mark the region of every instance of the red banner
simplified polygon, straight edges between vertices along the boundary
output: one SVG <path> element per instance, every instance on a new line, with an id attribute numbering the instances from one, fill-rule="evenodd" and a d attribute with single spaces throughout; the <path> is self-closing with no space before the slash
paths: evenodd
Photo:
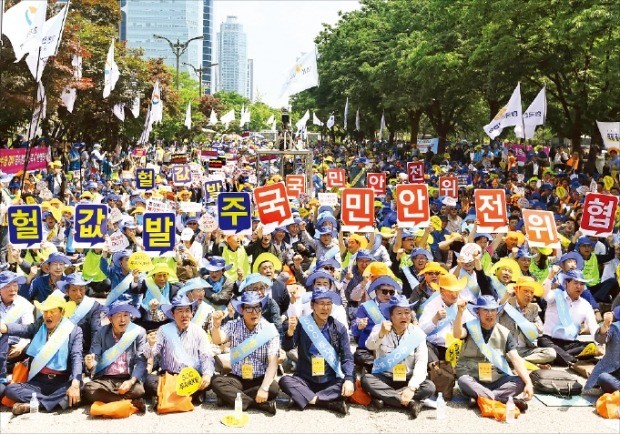
<path id="1" fill-rule="evenodd" d="M 299 198 L 300 193 L 305 193 L 305 175 L 286 175 L 286 186 L 287 194 L 289 198 Z"/>
<path id="2" fill-rule="evenodd" d="M 525 209 L 522 211 L 524 222 L 528 242 L 529 247 L 542 247 L 561 248 L 561 245 L 557 230 L 553 212 L 547 211 Z"/>
<path id="3" fill-rule="evenodd" d="M 367 187 L 373 190 L 376 195 L 385 195 L 386 191 L 386 183 L 387 185 L 386 173 L 382 172 L 383 173 L 367 173 Z"/>
<path id="4" fill-rule="evenodd" d="M 374 231 L 375 216 L 374 213 L 374 193 L 372 189 L 366 188 L 348 188 L 343 190 L 341 201 L 341 217 L 343 225 L 342 228 L 343 231 L 368 232 Z"/>
<path id="5" fill-rule="evenodd" d="M 409 183 L 420 183 L 424 182 L 424 162 L 407 162 L 407 171 L 408 175 Z"/>
<path id="6" fill-rule="evenodd" d="M 346 178 L 344 169 L 328 169 L 326 173 L 326 184 L 327 188 L 340 187 L 346 187 Z"/>
<path id="7" fill-rule="evenodd" d="M 439 196 L 446 196 L 451 197 L 458 200 L 458 177 L 439 177 Z"/>
<path id="8" fill-rule="evenodd" d="M 258 213 L 260 220 L 263 225 L 274 224 L 276 226 L 284 225 L 292 216 L 284 182 L 279 182 L 274 184 L 257 187 L 253 193 Z"/>
<path id="9" fill-rule="evenodd" d="M 430 214 L 428 188 L 426 184 L 398 184 L 396 188 L 397 223 L 399 228 L 427 227 L 430 222 Z"/>
<path id="10" fill-rule="evenodd" d="M 475 198 L 475 205 L 478 222 L 477 232 L 482 233 L 504 233 L 508 232 L 508 219 L 505 195 L 505 191 L 501 189 L 477 189 L 474 194 Z"/>
<path id="11" fill-rule="evenodd" d="M 4 173 L 13 174 L 23 170 L 26 156 L 27 148 L 14 148 L 10 149 L 0 149 L 0 167 Z M 49 161 L 51 160 L 48 147 L 32 147 L 29 161 L 27 167 L 27 171 L 46 169 Z"/>
<path id="12" fill-rule="evenodd" d="M 616 211 L 618 204 L 618 197 L 610 195 L 597 193 L 587 193 L 585 199 L 580 227 L 580 231 L 585 235 L 601 237 L 606 237 L 612 234 L 614 226 Z"/>

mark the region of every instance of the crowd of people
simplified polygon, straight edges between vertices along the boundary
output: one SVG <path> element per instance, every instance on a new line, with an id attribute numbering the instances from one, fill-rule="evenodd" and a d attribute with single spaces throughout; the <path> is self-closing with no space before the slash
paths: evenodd
<path id="1" fill-rule="evenodd" d="M 270 145 L 241 140 L 198 145 L 157 143 L 137 150 L 119 147 L 103 151 L 100 144 L 54 144 L 48 169 L 0 176 L 1 195 L 0 304 L 0 395 L 12 401 L 14 415 L 27 413 L 33 393 L 46 412 L 85 404 L 126 401 L 142 412 L 148 403 L 158 412 L 168 400 L 162 383 L 191 367 L 201 376 L 186 406 L 175 411 L 187 411 L 204 402 L 206 390 L 215 392 L 218 405 L 232 408 L 239 393 L 244 407 L 276 415 L 276 396 L 283 391 L 297 409 L 320 408 L 347 415 L 349 403 L 360 403 L 368 395 L 374 408 L 402 408 L 415 420 L 426 403 L 439 393 L 450 400 L 456 386 L 475 406 L 479 396 L 505 403 L 511 398 L 522 413 L 535 393 L 529 371 L 567 367 L 582 373 L 584 364 L 595 364 L 585 388 L 611 393 L 620 389 L 620 219 L 616 213 L 614 233 L 601 238 L 580 232 L 582 205 L 588 191 L 620 196 L 620 150 L 608 148 L 591 167 L 565 147 L 525 149 L 526 160 L 519 163 L 514 151 L 498 142 L 489 146 L 461 143 L 448 146 L 446 154 L 423 153 L 415 146 L 374 143 L 317 144 L 313 152 L 312 187 L 315 193 L 329 191 L 324 175 L 329 168 L 346 168 L 349 187 L 366 187 L 366 173 L 386 172 L 388 181 L 385 193 L 376 197 L 374 233 L 343 231 L 339 205 L 324 205 L 311 193 L 290 200 L 294 221 L 271 231 L 253 214 L 250 235 L 224 235 L 220 229 L 206 226 L 203 214 L 216 214 L 215 195 L 204 187 L 212 155 L 229 161 L 219 170 L 222 191 L 251 191 L 259 185 L 281 182 L 286 174 L 305 172 L 300 157 L 286 156 L 256 164 L 257 150 Z M 406 162 L 423 160 L 430 199 L 430 224 L 424 228 L 398 228 L 395 187 L 408 182 Z M 177 246 L 138 268 L 131 265 L 132 255 L 143 250 L 143 216 L 152 200 L 164 201 L 176 215 Z M 37 248 L 18 249 L 8 241 L 7 207 L 20 204 L 39 204 L 42 210 L 43 240 Z M 105 229 L 106 242 L 98 248 L 75 248 L 73 241 L 76 204 L 106 204 L 110 213 Z M 473 194 L 475 189 L 504 188 L 509 212 L 507 233 L 479 233 Z M 562 248 L 530 247 L 523 226 L 523 208 L 553 211 Z M 190 183 L 174 185 L 170 169 L 177 164 L 192 164 L 198 176 Z M 458 198 L 439 196 L 438 179 L 448 175 L 459 176 Z M 153 167 L 157 175 L 153 189 L 136 189 L 135 169 Z M 29 373 L 23 382 L 10 381 L 15 365 L 28 361 Z M 184 212 L 183 201 L 201 204 L 199 212 Z M 114 234 L 122 243 L 108 242 Z"/>

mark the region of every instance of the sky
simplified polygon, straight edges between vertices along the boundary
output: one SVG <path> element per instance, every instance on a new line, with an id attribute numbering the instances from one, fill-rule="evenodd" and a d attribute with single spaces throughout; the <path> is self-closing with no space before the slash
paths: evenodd
<path id="1" fill-rule="evenodd" d="M 346 12 L 360 8 L 358 0 L 246 0 L 242 1 L 232 0 L 214 0 L 213 38 L 214 42 L 221 23 L 229 16 L 236 16 L 247 34 L 248 48 L 248 58 L 254 59 L 254 97 L 258 95 L 262 101 L 274 107 L 282 107 L 284 102 L 280 98 L 281 89 L 288 71 L 302 53 L 312 50 L 315 38 L 323 28 L 322 23 L 335 24 L 338 20 L 338 11 Z"/>

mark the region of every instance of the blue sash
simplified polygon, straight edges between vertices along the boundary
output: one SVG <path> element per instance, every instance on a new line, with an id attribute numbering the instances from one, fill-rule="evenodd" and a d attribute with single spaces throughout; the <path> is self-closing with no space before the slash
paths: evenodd
<path id="1" fill-rule="evenodd" d="M 463 272 L 467 278 L 467 283 L 466 287 L 472 294 L 475 298 L 479 298 L 480 292 L 479 288 L 472 278 L 470 274 L 464 271 L 461 271 L 461 273 L 459 277 L 463 277 Z"/>
<path id="2" fill-rule="evenodd" d="M 420 305 L 416 313 L 418 318 L 421 316 L 424 309 L 429 303 L 440 295 L 438 291 L 435 291 L 424 303 Z"/>
<path id="3" fill-rule="evenodd" d="M 411 270 L 409 266 L 402 266 L 401 269 L 406 278 L 409 283 L 412 290 L 416 288 L 419 284 L 420 283 L 418 279 L 417 280 L 411 271 Z"/>
<path id="4" fill-rule="evenodd" d="M 147 291 L 144 298 L 142 302 L 143 307 L 149 312 L 149 302 L 154 299 L 158 300 L 160 305 L 166 304 L 170 304 L 168 297 L 165 293 L 167 288 L 169 292 L 169 286 L 168 282 L 164 288 L 164 294 L 150 277 L 144 280 L 147 287 Z"/>
<path id="5" fill-rule="evenodd" d="M 335 372 L 338 378 L 344 378 L 344 375 L 341 369 L 337 354 L 334 349 L 324 336 L 314 320 L 312 315 L 308 315 L 300 318 L 299 321 L 306 333 L 321 355 L 329 365 Z"/>
<path id="6" fill-rule="evenodd" d="M 11 324 L 18 320 L 22 316 L 27 312 L 27 304 L 22 302 L 19 298 L 16 298 L 14 302 L 12 307 L 3 319 L 5 324 Z"/>
<path id="7" fill-rule="evenodd" d="M 250 336 L 237 346 L 231 349 L 231 365 L 239 362 L 272 339 L 280 336 L 275 326 L 271 323 L 267 323 L 259 332 Z M 241 318 L 240 321 L 244 321 Z"/>
<path id="8" fill-rule="evenodd" d="M 42 343 L 46 337 L 47 333 L 47 329 L 43 324 L 39 329 L 32 341 L 29 350 L 36 353 L 31 362 L 29 371 L 28 380 L 30 380 L 41 371 L 41 369 L 47 365 L 61 349 L 62 346 L 65 346 L 65 351 L 68 355 L 68 343 L 70 335 L 75 326 L 72 322 L 65 318 L 63 318 L 55 331 L 49 338 L 42 347 L 37 347 L 37 343 Z M 52 368 L 59 371 L 63 371 L 67 369 L 67 357 L 63 357 L 64 360 L 58 360 L 59 365 L 54 365 Z"/>
<path id="9" fill-rule="evenodd" d="M 480 351 L 489 362 L 493 364 L 496 368 L 508 375 L 513 375 L 511 370 L 505 357 L 487 344 L 484 340 L 479 319 L 475 319 L 466 323 L 471 337 L 476 345 L 477 345 Z"/>
<path id="10" fill-rule="evenodd" d="M 206 319 L 210 312 L 209 311 L 209 305 L 203 302 L 201 302 L 198 307 L 191 321 L 193 323 L 201 327 L 202 328 L 206 320 Z"/>
<path id="11" fill-rule="evenodd" d="M 325 260 L 334 258 L 340 253 L 340 249 L 338 246 L 334 246 L 327 251 L 320 260 Z"/>
<path id="12" fill-rule="evenodd" d="M 565 292 L 560 289 L 556 289 L 554 292 L 558 315 L 561 323 L 561 325 L 556 326 L 552 333 L 554 333 L 559 329 L 563 329 L 567 336 L 571 336 L 573 340 L 577 337 L 579 333 L 579 329 L 577 325 L 572 321 L 570 314 L 569 306 L 567 302 L 564 297 Z"/>
<path id="13" fill-rule="evenodd" d="M 400 342 L 397 348 L 395 348 L 392 352 L 381 358 L 374 361 L 372 370 L 372 374 L 382 373 L 391 369 L 402 361 L 414 351 L 424 340 L 426 336 L 424 332 L 420 328 L 416 327 L 405 336 Z"/>
<path id="14" fill-rule="evenodd" d="M 133 280 L 133 276 L 130 272 L 126 277 L 113 288 L 108 295 L 105 302 L 105 306 L 109 306 L 130 288 L 131 283 Z"/>
<path id="15" fill-rule="evenodd" d="M 494 276 L 491 279 L 491 283 L 493 288 L 494 288 L 498 295 L 498 299 L 501 299 L 506 293 L 506 286 L 502 283 Z"/>
<path id="16" fill-rule="evenodd" d="M 521 331 L 526 337 L 530 342 L 535 343 L 538 337 L 538 330 L 535 324 L 526 319 L 521 312 L 509 303 L 505 303 L 504 310 L 517 325 Z"/>
<path id="17" fill-rule="evenodd" d="M 207 298 L 205 297 L 203 300 L 203 302 L 207 304 L 213 308 L 216 311 L 220 310 L 223 311 L 227 310 L 227 305 L 217 305 L 213 303 Z"/>
<path id="18" fill-rule="evenodd" d="M 439 321 L 436 326 L 434 330 L 429 333 L 428 336 L 431 336 L 438 333 L 444 328 L 452 324 L 456 316 L 457 312 L 457 305 L 458 304 L 454 303 L 446 309 L 446 317 Z"/>
<path id="19" fill-rule="evenodd" d="M 95 300 L 89 297 L 84 296 L 83 300 L 78 306 L 74 313 L 69 319 L 72 322 L 77 325 L 88 313 L 91 310 L 95 303 Z"/>
<path id="20" fill-rule="evenodd" d="M 111 364 L 116 361 L 119 356 L 124 353 L 140 334 L 141 328 L 133 323 L 129 323 L 127 328 L 123 335 L 116 344 L 104 352 L 101 356 L 101 358 L 97 364 L 95 369 L 95 373 L 98 373 L 106 368 Z"/>
<path id="21" fill-rule="evenodd" d="M 368 314 L 371 320 L 376 324 L 381 324 L 385 319 L 383 315 L 380 311 L 379 307 L 375 301 L 369 300 L 362 304 L 362 305 Z"/>
<path id="22" fill-rule="evenodd" d="M 192 358 L 185 350 L 178 334 L 176 323 L 172 322 L 159 327 L 165 337 L 169 342 L 176 360 L 181 364 L 197 369 L 201 362 Z"/>

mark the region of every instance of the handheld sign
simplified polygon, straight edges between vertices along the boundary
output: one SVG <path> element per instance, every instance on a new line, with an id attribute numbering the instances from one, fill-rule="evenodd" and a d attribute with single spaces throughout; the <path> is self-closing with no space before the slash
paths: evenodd
<path id="1" fill-rule="evenodd" d="M 109 248 L 111 252 L 118 252 L 124 250 L 129 246 L 129 241 L 128 243 L 127 237 L 118 230 L 109 236 L 108 240 Z"/>
<path id="2" fill-rule="evenodd" d="M 533 210 L 525 209 L 522 210 L 525 228 L 528 239 L 528 245 L 531 247 L 548 247 L 556 249 L 562 248 L 557 230 L 553 212 L 549 211 Z"/>
<path id="3" fill-rule="evenodd" d="M 136 188 L 143 190 L 149 190 L 154 188 L 155 184 L 155 173 L 154 169 L 146 168 L 136 168 Z"/>
<path id="4" fill-rule="evenodd" d="M 420 183 L 424 182 L 424 162 L 407 162 L 407 171 L 408 175 L 409 183 Z"/>
<path id="5" fill-rule="evenodd" d="M 172 180 L 175 185 L 183 185 L 191 183 L 192 179 L 190 165 L 178 165 L 172 167 Z"/>
<path id="6" fill-rule="evenodd" d="M 107 219 L 108 209 L 108 205 L 94 204 L 77 204 L 75 210 L 75 214 L 74 218 L 75 226 L 74 247 L 79 248 L 93 248 L 98 244 L 105 242 L 105 235 L 102 230 L 102 226 Z"/>
<path id="7" fill-rule="evenodd" d="M 164 253 L 173 250 L 175 245 L 175 214 L 167 212 L 161 213 L 146 212 L 143 218 L 143 238 L 144 250 L 147 252 L 153 252 Z"/>
<path id="8" fill-rule="evenodd" d="M 616 211 L 618 204 L 618 197 L 606 194 L 592 193 L 587 193 L 585 199 L 580 227 L 582 234 L 588 236 L 607 237 L 613 233 Z"/>
<path id="9" fill-rule="evenodd" d="M 422 228 L 428 227 L 430 223 L 430 213 L 428 188 L 426 184 L 398 184 L 396 188 L 397 223 L 399 228 L 411 228 L 415 227 Z"/>
<path id="10" fill-rule="evenodd" d="M 202 378 L 197 370 L 191 367 L 184 367 L 179 373 L 177 377 L 176 388 L 176 394 L 180 396 L 189 396 L 196 392 L 200 387 L 202 380 Z"/>
<path id="11" fill-rule="evenodd" d="M 278 226 L 287 225 L 293 222 L 290 204 L 287 195 L 285 186 L 283 182 L 279 182 L 271 185 L 267 185 L 256 188 L 253 193 L 255 202 L 260 220 L 263 225 L 270 225 L 274 228 Z"/>
<path id="12" fill-rule="evenodd" d="M 344 169 L 328 169 L 326 173 L 326 184 L 327 188 L 331 188 L 336 187 L 342 188 L 346 187 L 346 174 Z"/>
<path id="13" fill-rule="evenodd" d="M 42 213 L 40 205 L 10 205 L 7 210 L 7 216 L 9 236 L 9 242 L 16 248 L 22 249 L 39 248 L 40 244 L 43 240 L 42 219 Z"/>
<path id="14" fill-rule="evenodd" d="M 245 192 L 224 192 L 219 194 L 217 199 L 218 217 L 218 225 L 222 232 L 227 235 L 242 234 L 251 234 L 252 225 L 251 216 L 251 201 L 250 194 Z"/>
<path id="15" fill-rule="evenodd" d="M 205 190 L 207 194 L 211 200 L 215 200 L 216 199 L 218 194 L 222 191 L 223 187 L 222 186 L 222 182 L 218 180 L 214 180 L 216 181 L 208 181 L 204 184 L 205 186 Z"/>
<path id="16" fill-rule="evenodd" d="M 318 193 L 318 199 L 321 205 L 335 206 L 339 204 L 338 198 L 338 194 L 336 193 Z"/>
<path id="17" fill-rule="evenodd" d="M 439 196 L 446 196 L 451 197 L 458 200 L 458 191 L 459 181 L 457 177 L 439 177 Z"/>
<path id="18" fill-rule="evenodd" d="M 140 272 L 147 272 L 153 269 L 153 265 L 151 259 L 147 253 L 143 252 L 134 252 L 129 256 L 128 261 L 128 268 L 133 271 L 133 270 L 137 270 Z"/>
<path id="19" fill-rule="evenodd" d="M 375 220 L 374 211 L 374 193 L 372 189 L 366 188 L 345 188 L 342 193 L 341 217 L 343 224 L 342 231 L 369 232 L 374 231 L 374 224 Z"/>
<path id="20" fill-rule="evenodd" d="M 385 172 L 379 173 L 367 173 L 367 186 L 374 191 L 375 195 L 385 195 L 386 191 L 387 178 Z"/>
<path id="21" fill-rule="evenodd" d="M 305 185 L 306 177 L 303 175 L 286 175 L 286 183 L 287 195 L 292 198 L 298 198 L 300 194 L 305 193 L 306 189 Z"/>
<path id="22" fill-rule="evenodd" d="M 504 233 L 508 232 L 508 219 L 505 194 L 504 189 L 477 189 L 475 192 L 475 204 L 477 217 L 479 224 L 477 228 L 477 232 L 482 233 Z"/>

